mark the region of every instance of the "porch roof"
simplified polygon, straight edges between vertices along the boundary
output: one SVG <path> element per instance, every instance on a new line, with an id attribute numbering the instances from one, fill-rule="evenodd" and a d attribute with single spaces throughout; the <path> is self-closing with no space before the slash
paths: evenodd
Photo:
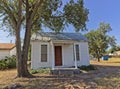
<path id="1" fill-rule="evenodd" d="M 32 36 L 31 40 L 64 40 L 77 41 L 88 41 L 86 37 L 79 33 L 60 33 L 46 32 L 36 32 L 38 33 L 34 33 Z"/>

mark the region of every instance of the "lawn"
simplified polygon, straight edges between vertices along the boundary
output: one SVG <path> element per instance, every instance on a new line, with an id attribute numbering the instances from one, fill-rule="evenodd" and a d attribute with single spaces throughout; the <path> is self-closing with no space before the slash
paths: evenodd
<path id="1" fill-rule="evenodd" d="M 96 61 L 91 61 L 92 66 L 93 65 L 95 65 L 96 68 L 97 66 L 97 70 L 90 71 L 82 73 L 78 75 L 70 76 L 55 76 L 51 75 L 48 73 L 38 73 L 33 75 L 37 77 L 35 78 L 15 78 L 16 74 L 16 69 L 7 70 L 3 71 L 0 71 L 0 87 L 1 89 L 6 86 L 11 84 L 15 84 L 16 83 L 22 85 L 23 87 L 19 89 L 120 89 L 120 59 L 118 58 L 112 58 L 107 61 L 102 61 L 99 63 Z"/>

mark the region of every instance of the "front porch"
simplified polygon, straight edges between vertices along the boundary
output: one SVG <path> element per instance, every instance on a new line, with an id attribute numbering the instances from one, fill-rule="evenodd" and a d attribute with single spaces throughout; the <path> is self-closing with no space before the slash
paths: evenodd
<path id="1" fill-rule="evenodd" d="M 51 57 L 52 61 L 51 59 L 52 63 L 52 71 L 54 71 L 54 69 L 57 73 L 61 71 L 68 70 L 66 71 L 76 70 L 77 68 L 77 64 L 76 51 L 75 44 L 78 42 L 74 41 L 52 41 L 50 42 L 51 48 Z M 74 68 L 69 68 L 73 66 L 74 66 Z"/>

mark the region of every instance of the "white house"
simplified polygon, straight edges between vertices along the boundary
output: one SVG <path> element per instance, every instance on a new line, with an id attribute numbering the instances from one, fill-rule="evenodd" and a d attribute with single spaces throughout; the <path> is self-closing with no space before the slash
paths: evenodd
<path id="1" fill-rule="evenodd" d="M 38 69 L 42 67 L 49 67 L 55 69 L 53 68 L 68 67 L 66 68 L 70 67 L 75 66 L 76 69 L 78 65 L 79 66 L 84 65 L 88 65 L 90 64 L 89 60 L 88 43 L 87 39 L 82 35 L 79 33 L 55 33 L 43 32 L 39 32 L 41 33 L 36 33 L 32 35 L 31 42 L 31 68 L 34 69 Z"/>
<path id="2" fill-rule="evenodd" d="M 9 56 L 16 55 L 16 49 L 15 44 L 11 43 L 0 43 L 0 60 L 5 58 L 5 56 Z"/>

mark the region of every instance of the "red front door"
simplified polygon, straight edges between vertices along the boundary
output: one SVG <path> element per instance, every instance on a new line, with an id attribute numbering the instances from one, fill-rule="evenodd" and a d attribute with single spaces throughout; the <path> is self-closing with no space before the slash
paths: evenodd
<path id="1" fill-rule="evenodd" d="M 55 66 L 61 66 L 62 64 L 62 47 L 60 46 L 55 46 L 54 50 L 55 48 Z"/>

